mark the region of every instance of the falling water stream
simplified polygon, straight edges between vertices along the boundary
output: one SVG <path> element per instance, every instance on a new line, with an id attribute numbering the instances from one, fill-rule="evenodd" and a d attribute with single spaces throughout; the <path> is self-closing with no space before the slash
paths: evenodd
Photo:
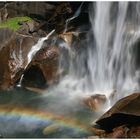
<path id="1" fill-rule="evenodd" d="M 24 69 L 24 71 L 25 71 L 27 67 L 30 63 L 35 54 L 40 50 L 45 40 L 46 40 L 53 34 L 55 30 L 53 30 L 45 37 L 43 37 L 38 40 L 37 44 L 36 44 L 33 46 L 32 47 L 29 53 L 28 54 L 27 58 L 28 58 L 27 64 L 26 65 Z M 21 87 L 24 75 L 23 73 L 20 79 L 18 85 L 17 83 L 17 87 Z"/>
<path id="2" fill-rule="evenodd" d="M 109 97 L 111 92 L 109 91 L 117 90 L 119 98 L 121 98 L 124 96 L 135 91 L 138 91 L 139 89 L 138 77 L 136 75 L 137 71 L 135 68 L 136 63 L 135 61 L 135 57 L 133 54 L 133 48 L 132 48 L 135 42 L 138 38 L 135 34 L 130 35 L 130 30 L 131 32 L 135 32 L 139 30 L 140 15 L 139 11 L 139 3 L 133 3 L 133 5 L 130 4 L 132 3 L 124 2 L 119 2 L 117 6 L 115 5 L 117 9 L 117 13 L 112 16 L 115 16 L 111 19 L 113 12 L 114 11 L 110 12 L 114 7 L 113 3 L 109 2 L 97 2 L 96 5 L 95 9 L 96 13 L 95 12 L 95 17 L 93 17 L 93 11 L 90 12 L 90 18 L 92 26 L 92 30 L 94 35 L 96 45 L 93 49 L 93 51 L 88 51 L 90 52 L 89 55 L 88 64 L 91 77 L 91 83 L 93 87 L 93 90 L 95 93 L 98 92 L 106 94 L 107 97 Z M 134 7 L 133 8 L 133 11 L 129 11 L 130 6 Z M 131 16 L 129 12 L 131 12 Z M 123 94 L 125 94 L 126 91 L 126 95 Z M 128 28 L 130 27 L 131 29 Z"/>
<path id="3" fill-rule="evenodd" d="M 66 20 L 65 28 L 64 33 L 68 32 L 67 31 L 68 26 L 70 22 L 71 21 L 80 15 L 82 6 L 83 5 L 83 1 L 77 10 L 72 17 Z"/>
<path id="4" fill-rule="evenodd" d="M 91 27 L 86 40 L 81 40 L 80 44 L 80 48 L 78 52 L 74 51 L 74 55 L 70 54 L 75 50 L 70 50 L 66 60 L 64 55 L 60 60 L 60 69 L 65 70 L 62 64 L 67 64 L 67 74 L 64 76 L 60 76 L 59 82 L 57 85 L 50 87 L 41 95 L 32 96 L 22 89 L 15 89 L 12 102 L 9 102 L 10 98 L 3 97 L 3 102 L 7 102 L 11 107 L 15 105 L 23 107 L 22 109 L 18 108 L 11 109 L 12 113 L 8 112 L 8 109 L 0 109 L 0 116 L 2 121 L 0 123 L 0 133 L 9 137 L 18 137 L 17 134 L 25 137 L 26 133 L 23 130 L 27 129 L 31 136 L 44 137 L 42 133 L 42 128 L 52 126 L 51 129 L 54 128 L 54 132 L 49 134 L 49 131 L 45 137 L 50 138 L 65 138 L 69 137 L 74 138 L 84 138 L 92 134 L 87 129 L 94 120 L 96 119 L 110 107 L 119 99 L 136 91 L 139 91 L 139 84 L 140 74 L 139 70 L 136 66 L 136 57 L 134 53 L 133 47 L 140 37 L 140 3 L 118 2 L 97 2 L 90 5 L 89 12 Z M 107 106 L 100 112 L 93 112 L 85 107 L 82 103 L 83 98 L 94 94 L 104 94 L 107 98 Z M 54 31 L 52 31 L 47 37 L 41 38 L 35 46 L 34 45 L 28 55 L 28 65 L 35 54 L 41 47 L 43 43 Z M 78 10 L 74 16 L 66 21 L 65 32 L 67 31 L 67 25 L 70 20 L 72 20 L 80 14 L 82 3 Z M 68 48 L 67 44 L 64 43 L 57 47 L 61 47 Z M 110 98 L 112 93 L 115 93 L 114 100 Z M 10 130 L 14 123 L 16 129 Z M 1 129 L 5 125 L 5 130 Z M 0 96 L 6 96 L 4 94 Z M 15 95 L 16 99 L 14 99 Z"/>

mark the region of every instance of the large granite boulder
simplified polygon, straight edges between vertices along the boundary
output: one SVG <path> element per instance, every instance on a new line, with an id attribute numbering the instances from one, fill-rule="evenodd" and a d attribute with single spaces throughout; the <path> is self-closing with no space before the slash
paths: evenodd
<path id="1" fill-rule="evenodd" d="M 0 88 L 3 89 L 7 89 L 11 87 L 17 80 L 20 76 L 22 74 L 20 74 L 24 69 L 27 64 L 27 55 L 31 48 L 35 43 L 35 39 L 30 36 L 24 36 L 12 31 L 8 29 L 1 29 L 0 32 L 0 62 L 1 66 L 0 71 Z"/>

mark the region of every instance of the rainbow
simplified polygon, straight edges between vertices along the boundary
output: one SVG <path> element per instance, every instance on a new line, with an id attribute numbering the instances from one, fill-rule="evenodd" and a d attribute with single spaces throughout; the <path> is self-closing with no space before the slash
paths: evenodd
<path id="1" fill-rule="evenodd" d="M 35 121 L 52 122 L 55 124 L 57 124 L 63 127 L 71 128 L 75 130 L 83 132 L 88 133 L 90 132 L 90 128 L 89 128 L 84 125 L 83 125 L 79 122 L 78 121 L 71 118 L 67 118 L 63 116 L 61 116 L 45 111 L 46 112 L 39 110 L 37 110 L 29 108 L 20 107 L 6 106 L 0 106 L 0 117 L 20 117 L 25 118 L 25 121 L 30 120 L 30 121 L 34 120 Z"/>

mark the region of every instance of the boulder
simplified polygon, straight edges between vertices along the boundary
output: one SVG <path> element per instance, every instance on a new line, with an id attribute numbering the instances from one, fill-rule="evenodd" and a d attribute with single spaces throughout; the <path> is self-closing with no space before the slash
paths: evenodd
<path id="1" fill-rule="evenodd" d="M 35 65 L 39 67 L 43 73 L 44 76 L 46 80 L 48 85 L 51 85 L 52 84 L 57 80 L 58 74 L 57 75 L 59 64 L 59 57 L 60 51 L 58 47 L 54 46 L 48 46 L 50 47 L 45 47 L 39 50 L 36 55 L 33 61 L 33 65 Z"/>
<path id="2" fill-rule="evenodd" d="M 86 98 L 83 100 L 84 104 L 88 107 L 93 111 L 97 111 L 101 110 L 107 99 L 105 95 L 96 94 L 91 96 L 90 96 Z"/>
<path id="3" fill-rule="evenodd" d="M 140 108 L 139 110 L 140 102 L 140 93 L 135 93 L 133 94 L 128 96 L 121 99 L 108 111 L 95 122 L 99 125 L 99 129 L 97 132 L 96 127 L 95 129 L 93 125 L 93 132 L 98 136 L 101 138 L 140 138 Z M 96 133 L 98 132 L 104 132 L 102 133 Z"/>
<path id="4" fill-rule="evenodd" d="M 119 100 L 113 107 L 102 116 L 98 119 L 96 123 L 100 125 L 100 126 L 106 130 L 111 129 L 118 126 L 125 124 L 131 124 L 129 125 L 133 124 L 132 125 L 136 124 L 140 124 L 140 108 L 139 110 L 140 102 L 140 93 L 135 93 Z"/>
<path id="5" fill-rule="evenodd" d="M 121 125 L 123 126 L 119 126 L 113 129 L 113 132 L 109 133 L 107 133 L 105 137 L 108 138 L 127 138 L 127 133 L 129 130 L 129 128 L 125 125 Z"/>
<path id="6" fill-rule="evenodd" d="M 12 31 L 7 29 L 1 29 L 0 32 L 0 43 L 1 41 L 0 48 L 0 63 L 2 67 L 1 66 L 0 73 L 0 88 L 3 89 L 7 89 L 14 85 L 14 84 L 21 75 L 20 73 L 22 72 L 25 67 L 27 63 L 27 55 L 31 48 L 35 43 L 35 40 L 31 37 L 27 36 L 23 36 Z"/>

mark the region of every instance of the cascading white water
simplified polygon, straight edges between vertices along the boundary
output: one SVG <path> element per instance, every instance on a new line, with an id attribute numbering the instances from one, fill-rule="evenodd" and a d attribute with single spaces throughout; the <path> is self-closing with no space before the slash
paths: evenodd
<path id="1" fill-rule="evenodd" d="M 38 44 L 36 44 L 33 46 L 28 54 L 28 60 L 27 65 L 30 63 L 33 57 L 41 48 L 45 40 L 46 40 L 53 34 L 55 30 L 52 30 L 47 36 L 39 39 L 37 43 Z"/>
<path id="2" fill-rule="evenodd" d="M 90 11 L 90 18 L 93 32 L 96 44 L 96 45 L 93 51 L 94 55 L 90 54 L 89 55 L 88 64 L 90 72 L 92 78 L 93 91 L 96 92 L 106 93 L 106 97 L 110 96 L 111 91 L 116 90 L 119 92 L 129 92 L 131 93 L 136 90 L 139 90 L 138 80 L 136 76 L 136 74 L 134 58 L 135 57 L 132 52 L 133 43 L 140 37 L 140 36 L 133 35 L 135 34 L 130 35 L 130 31 L 128 28 L 129 25 L 130 27 L 133 32 L 137 32 L 135 30 L 136 25 L 137 27 L 139 26 L 140 16 L 138 12 L 139 7 L 140 8 L 138 3 L 133 5 L 137 10 L 136 10 L 132 11 L 131 11 L 133 18 L 130 18 L 128 14 L 128 10 L 129 3 L 127 2 L 120 2 L 116 5 L 118 10 L 117 11 L 116 17 L 111 18 L 112 10 L 113 3 L 109 2 L 98 2 L 96 3 L 95 12 L 95 18 L 93 15 L 92 11 Z M 118 95 L 120 96 L 119 98 L 125 96 L 123 95 Z"/>

